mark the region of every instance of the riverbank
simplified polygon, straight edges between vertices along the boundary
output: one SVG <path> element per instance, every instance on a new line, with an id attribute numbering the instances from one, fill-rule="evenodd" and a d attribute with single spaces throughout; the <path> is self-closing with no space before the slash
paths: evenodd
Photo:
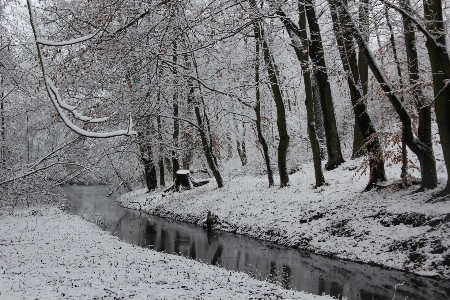
<path id="1" fill-rule="evenodd" d="M 432 191 L 413 193 L 419 186 L 413 186 L 407 189 L 397 189 L 393 181 L 386 183 L 385 187 L 361 194 L 367 182 L 366 175 L 360 176 L 355 172 L 360 162 L 347 161 L 339 169 L 325 172 L 325 176 L 328 186 L 313 189 L 312 164 L 306 164 L 290 177 L 291 186 L 281 189 L 277 186 L 268 188 L 266 177 L 238 177 L 227 180 L 225 187 L 218 189 L 214 183 L 178 193 L 169 193 L 163 196 L 162 190 L 149 193 L 144 189 L 131 192 L 120 197 L 117 201 L 123 206 L 141 210 L 153 215 L 193 223 L 199 226 L 205 226 L 207 216 L 210 211 L 214 229 L 234 232 L 292 247 L 309 250 L 319 254 L 411 272 L 418 275 L 445 278 L 450 278 L 450 204 L 448 199 L 436 198 L 432 195 L 445 186 Z M 395 172 L 400 171 L 394 166 L 387 169 L 389 178 L 395 178 Z M 440 182 L 444 183 L 446 178 L 440 177 Z"/>
<path id="2" fill-rule="evenodd" d="M 229 271 L 178 256 L 161 253 L 126 243 L 77 216 L 70 215 L 57 208 L 49 206 L 38 206 L 33 208 L 9 210 L 0 210 L 0 299 L 121 299 L 125 298 L 142 299 L 277 299 L 332 299 L 325 296 L 317 296 L 284 289 L 277 285 L 250 278 L 247 274 Z"/>

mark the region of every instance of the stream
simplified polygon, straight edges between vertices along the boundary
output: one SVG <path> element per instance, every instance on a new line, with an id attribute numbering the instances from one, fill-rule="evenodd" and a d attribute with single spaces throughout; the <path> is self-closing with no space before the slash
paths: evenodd
<path id="1" fill-rule="evenodd" d="M 107 197 L 107 186 L 66 186 L 62 188 L 68 199 L 67 205 L 70 213 L 81 216 L 87 220 L 92 222 L 126 242 L 158 251 L 172 254 L 173 253 L 231 270 L 245 272 L 258 279 L 277 283 L 288 289 L 302 290 L 306 292 L 320 295 L 325 294 L 341 299 L 345 297 L 350 300 L 377 300 L 394 299 L 394 286 L 398 284 L 395 291 L 395 299 L 422 300 L 450 300 L 450 282 L 417 276 L 394 270 L 389 270 L 369 265 L 328 258 L 308 252 L 280 246 L 240 235 L 218 231 L 210 231 L 190 224 L 156 217 L 121 207 L 114 201 L 114 197 Z"/>

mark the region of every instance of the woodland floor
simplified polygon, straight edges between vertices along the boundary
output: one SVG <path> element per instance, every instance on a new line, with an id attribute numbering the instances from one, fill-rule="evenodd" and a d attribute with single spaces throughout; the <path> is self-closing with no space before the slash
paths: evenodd
<path id="1" fill-rule="evenodd" d="M 240 176 L 228 179 L 225 187 L 218 189 L 214 183 L 178 193 L 169 193 L 162 198 L 162 190 L 149 193 L 144 189 L 131 192 L 120 197 L 118 201 L 123 206 L 141 210 L 153 215 L 185 221 L 205 227 L 207 212 L 211 212 L 214 222 L 213 229 L 228 231 L 293 247 L 310 250 L 318 254 L 408 271 L 419 275 L 450 278 L 450 203 L 448 198 L 437 198 L 432 195 L 443 188 L 446 178 L 439 174 L 441 185 L 435 190 L 415 193 L 419 186 L 412 186 L 406 189 L 397 189 L 393 181 L 385 183 L 387 187 L 373 190 L 369 192 L 362 192 L 367 182 L 367 174 L 359 174 L 356 170 L 361 163 L 357 161 L 348 161 L 335 170 L 326 172 L 325 177 L 328 185 L 314 189 L 312 164 L 305 164 L 295 173 L 290 176 L 290 186 L 282 189 L 276 186 L 269 188 L 265 176 L 253 177 Z M 398 166 L 390 166 L 388 170 L 388 176 L 395 179 L 400 170 Z"/>

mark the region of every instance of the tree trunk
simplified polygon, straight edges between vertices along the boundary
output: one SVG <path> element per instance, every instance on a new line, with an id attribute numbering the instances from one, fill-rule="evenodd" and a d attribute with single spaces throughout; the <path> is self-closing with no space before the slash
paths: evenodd
<path id="1" fill-rule="evenodd" d="M 255 67 L 256 99 L 255 111 L 256 117 L 256 124 L 258 139 L 263 149 L 263 154 L 266 166 L 268 176 L 269 186 L 270 187 L 274 185 L 273 172 L 271 166 L 268 146 L 266 141 L 262 133 L 261 108 L 260 82 L 260 41 L 257 37 L 259 36 L 258 31 L 258 26 L 254 26 L 255 38 L 255 46 L 256 60 Z"/>
<path id="2" fill-rule="evenodd" d="M 168 171 L 168 173 L 172 173 L 172 163 L 171 158 L 168 157 L 164 157 L 165 165 Z"/>
<path id="3" fill-rule="evenodd" d="M 419 114 L 418 139 L 422 141 L 430 149 L 430 153 L 421 160 L 420 159 L 421 167 L 422 184 L 421 189 L 437 187 L 437 178 L 435 158 L 433 151 L 431 125 L 431 109 L 429 101 L 427 101 L 426 97 L 420 85 L 420 81 L 419 72 L 420 72 L 414 27 L 415 27 L 411 20 L 403 16 L 403 21 L 405 44 L 408 64 L 409 82 L 412 87 L 411 91 Z M 409 10 L 409 0 L 405 0 L 400 2 L 403 8 Z M 407 171 L 403 169 L 407 167 L 404 165 L 402 169 L 402 176 Z M 427 170 L 428 174 L 422 172 L 422 170 Z M 391 38 L 393 41 L 393 33 Z"/>
<path id="4" fill-rule="evenodd" d="M 307 113 L 307 130 L 310 140 L 313 157 L 314 167 L 315 171 L 316 187 L 319 187 L 325 184 L 325 181 L 321 163 L 320 146 L 317 138 L 314 111 L 314 102 L 312 85 L 311 80 L 311 74 L 308 67 L 309 61 L 309 52 L 308 37 L 306 31 L 306 18 L 305 5 L 299 4 L 299 32 L 302 44 L 301 43 L 302 48 L 298 49 L 296 48 L 297 57 L 301 64 L 305 88 L 305 102 Z M 293 32 L 291 32 L 292 37 L 294 37 Z M 294 39 L 293 41 L 295 46 Z"/>
<path id="5" fill-rule="evenodd" d="M 325 61 L 322 41 L 319 24 L 315 12 L 313 0 L 305 0 L 306 16 L 308 21 L 311 41 L 309 51 L 309 55 L 315 68 L 314 72 L 315 78 L 319 89 L 321 105 L 323 114 L 323 124 L 325 132 L 327 150 L 328 154 L 328 161 L 325 169 L 330 170 L 334 169 L 344 162 L 341 150 L 339 137 L 337 127 L 330 84 L 328 79 L 328 75 Z M 302 5 L 300 0 L 298 5 Z"/>
<path id="6" fill-rule="evenodd" d="M 398 78 L 399 76 L 400 87 L 403 92 L 404 87 L 402 75 L 400 63 L 398 57 L 394 31 L 392 25 L 390 21 L 388 8 L 389 7 L 385 6 L 385 14 L 386 22 L 388 26 L 390 33 L 390 40 L 394 57 L 394 61 L 396 64 Z M 408 167 L 406 142 L 405 140 L 405 136 L 402 129 L 401 141 L 402 157 L 402 162 L 401 173 L 400 177 L 407 180 L 407 171 Z M 408 53 L 408 46 L 411 46 L 411 44 L 408 45 L 406 39 L 405 41 L 406 50 Z M 404 102 L 404 96 L 402 91 L 401 94 L 401 102 Z M 420 123 L 419 126 L 420 128 Z"/>
<path id="7" fill-rule="evenodd" d="M 138 136 L 142 141 L 139 147 L 141 155 L 141 159 L 144 165 L 144 176 L 146 185 L 149 191 L 155 190 L 157 187 L 157 174 L 155 165 L 154 160 L 154 156 L 151 145 L 150 146 L 150 141 L 146 140 L 145 137 L 149 137 L 150 135 L 152 125 L 151 120 L 147 120 L 145 128 L 145 136 L 141 132 Z M 117 171 L 116 172 L 120 178 Z"/>
<path id="8" fill-rule="evenodd" d="M 235 124 L 236 134 L 236 146 L 239 157 L 241 161 L 242 166 L 246 166 L 248 161 L 245 143 L 245 124 L 242 124 L 242 141 L 239 139 L 241 139 L 241 135 L 240 128 L 241 123 L 236 121 L 233 116 L 233 123 Z"/>
<path id="9" fill-rule="evenodd" d="M 268 178 L 269 183 L 269 187 L 273 186 L 274 184 L 273 171 L 271 167 L 271 165 L 269 153 L 269 149 L 266 141 L 262 133 L 261 118 L 261 108 L 259 92 L 259 88 L 256 89 L 258 89 L 257 94 L 257 102 L 255 108 L 256 118 L 257 116 L 256 122 L 258 137 L 258 139 L 262 146 L 263 150 L 264 159 L 265 161 Z"/>
<path id="10" fill-rule="evenodd" d="M 165 172 L 164 165 L 163 150 L 161 144 L 159 147 L 159 158 L 158 162 L 159 172 L 160 184 L 161 186 L 165 186 Z M 157 122 L 159 139 L 159 143 L 161 143 L 162 139 L 162 127 L 161 118 L 158 114 L 157 118 Z M 158 91 L 158 104 L 160 95 Z"/>
<path id="11" fill-rule="evenodd" d="M 320 100 L 320 93 L 319 88 L 316 81 L 316 77 L 310 74 L 310 76 L 312 87 L 313 94 L 314 110 L 314 120 L 316 125 L 316 129 L 317 137 L 319 142 L 320 150 L 320 156 L 321 160 L 325 160 L 327 156 L 326 141 L 325 133 L 323 123 L 324 125 L 323 117 L 322 108 Z"/>
<path id="12" fill-rule="evenodd" d="M 191 189 L 190 177 L 189 179 L 190 174 L 188 170 L 178 170 L 176 174 L 176 177 L 174 185 L 175 186 L 175 190 L 178 192 L 180 191 L 180 187 L 182 187 L 185 189 Z"/>
<path id="13" fill-rule="evenodd" d="M 201 138 L 203 148 L 207 161 L 209 167 L 213 173 L 213 175 L 215 178 L 219 188 L 223 187 L 223 180 L 217 166 L 217 162 L 212 151 L 212 147 L 208 144 L 208 139 L 205 132 L 205 126 L 201 116 L 200 111 L 198 104 L 194 107 L 194 109 L 197 120 L 198 127 L 200 128 L 199 131 Z"/>
<path id="14" fill-rule="evenodd" d="M 442 53 L 444 50 L 440 51 L 432 46 L 428 40 L 426 44 L 428 50 L 433 74 L 433 78 L 435 102 L 435 109 L 439 132 L 440 136 L 440 140 L 444 156 L 447 172 L 447 183 L 445 189 L 440 193 L 445 194 L 450 193 L 450 86 L 444 82 L 450 80 L 448 66 L 443 65 L 444 61 L 438 57 L 447 55 L 447 63 L 448 61 L 448 54 Z M 441 0 L 423 0 L 425 20 L 429 21 L 427 24 L 427 29 L 435 34 L 435 40 L 446 49 L 445 33 L 442 10 L 442 4 Z"/>
<path id="15" fill-rule="evenodd" d="M 308 66 L 309 61 L 308 48 L 309 50 L 306 28 L 306 23 L 305 6 L 300 4 L 299 5 L 299 20 L 300 28 L 298 28 L 289 20 L 281 9 L 278 9 L 276 13 L 281 19 L 291 39 L 291 41 L 295 51 L 302 70 L 305 88 L 305 103 L 307 114 L 307 129 L 312 151 L 315 172 L 316 184 L 317 187 L 323 185 L 325 182 L 322 170 L 320 154 L 320 148 L 316 133 L 314 115 L 314 106 L 313 93 L 310 72 Z"/>
<path id="16" fill-rule="evenodd" d="M 164 161 L 162 156 L 160 156 L 158 163 L 159 170 L 160 186 L 165 186 L 165 176 Z"/>
<path id="17" fill-rule="evenodd" d="M 6 142 L 5 127 L 4 102 L 5 98 L 4 89 L 4 81 L 3 74 L 0 74 L 0 165 L 2 165 L 6 163 Z"/>
<path id="18" fill-rule="evenodd" d="M 174 78 L 173 99 L 173 111 L 174 121 L 173 128 L 174 126 L 173 135 L 173 139 L 172 162 L 172 169 L 173 181 L 176 177 L 176 173 L 180 168 L 178 158 L 178 149 L 179 145 L 178 141 L 179 135 L 179 117 L 178 96 L 177 87 L 178 81 L 176 77 L 177 72 L 174 66 L 173 69 Z M 175 66 L 177 62 L 177 57 L 176 53 L 177 49 L 177 45 L 174 41 L 174 47 L 173 61 Z"/>
<path id="19" fill-rule="evenodd" d="M 209 121 L 202 96 L 200 96 L 201 100 L 201 104 L 200 101 L 194 101 L 194 87 L 191 80 L 188 82 L 189 88 L 189 96 L 193 98 L 191 98 L 194 105 L 194 110 L 197 122 L 199 132 L 203 148 L 208 165 L 213 174 L 219 188 L 221 188 L 225 185 L 219 169 L 218 166 L 217 160 L 213 152 L 213 141 L 211 135 L 211 130 Z M 197 77 L 198 77 L 198 68 L 197 63 L 194 56 L 192 56 L 194 66 Z M 203 105 L 203 118 L 200 112 L 199 104 Z"/>
<path id="20" fill-rule="evenodd" d="M 278 164 L 280 180 L 280 187 L 284 187 L 289 185 L 289 176 L 288 176 L 286 160 L 290 137 L 287 132 L 286 115 L 283 98 L 278 81 L 277 75 L 276 73 L 277 67 L 271 53 L 266 40 L 261 22 L 255 21 L 254 25 L 258 28 L 254 30 L 257 38 L 262 44 L 264 61 L 266 65 L 274 100 L 276 106 L 277 120 L 277 126 L 279 135 L 278 158 Z M 256 9 L 256 4 L 255 0 L 249 0 L 252 7 Z"/>
<path id="21" fill-rule="evenodd" d="M 347 35 L 348 36 L 354 35 L 359 47 L 364 50 L 365 55 L 374 76 L 377 80 L 399 116 L 404 129 L 405 139 L 408 146 L 418 157 L 421 163 L 422 185 L 429 184 L 428 177 L 433 177 L 432 170 L 423 168 L 425 161 L 431 159 L 432 149 L 419 138 L 415 138 L 412 128 L 412 119 L 400 100 L 396 95 L 394 91 L 379 67 L 362 35 L 356 27 L 351 18 L 350 14 L 345 6 L 342 5 L 339 1 L 333 0 L 329 0 L 329 2 L 334 4 L 339 9 L 343 22 L 348 30 Z M 428 121 L 422 121 L 425 123 Z"/>
<path id="22" fill-rule="evenodd" d="M 384 164 L 384 159 L 380 142 L 376 134 L 376 130 L 367 111 L 366 103 L 364 100 L 362 92 L 357 60 L 356 53 L 352 44 L 353 42 L 351 32 L 342 29 L 347 28 L 346 20 L 342 18 L 339 14 L 341 10 L 337 10 L 339 7 L 335 0 L 329 0 L 333 24 L 333 29 L 335 33 L 344 70 L 348 73 L 347 81 L 349 86 L 353 108 L 355 116 L 360 116 L 356 119 L 366 142 L 367 140 L 367 149 L 369 154 L 370 176 L 366 190 L 370 190 L 377 181 L 385 181 L 386 179 Z"/>
<path id="23" fill-rule="evenodd" d="M 149 191 L 155 190 L 157 187 L 157 174 L 154 162 L 150 156 L 151 154 L 151 150 L 150 148 L 148 149 L 149 153 L 149 159 L 146 159 L 142 158 L 142 159 L 144 163 L 144 168 L 146 185 Z"/>
<path id="24" fill-rule="evenodd" d="M 240 158 L 242 166 L 246 166 L 247 162 L 247 157 L 245 145 L 245 141 L 243 139 L 242 144 L 238 139 L 237 142 L 237 148 L 238 154 Z"/>
<path id="25" fill-rule="evenodd" d="M 358 124 L 358 115 L 355 115 L 354 131 L 354 135 L 352 153 L 352 159 L 364 156 L 367 152 L 364 146 L 364 137 Z M 369 40 L 369 17 L 368 0 L 361 0 L 359 3 L 359 24 L 360 30 L 364 35 L 365 41 L 368 42 Z M 362 49 L 359 49 L 358 54 L 358 66 L 362 88 L 364 98 L 367 94 L 368 88 L 368 70 L 369 68 Z"/>

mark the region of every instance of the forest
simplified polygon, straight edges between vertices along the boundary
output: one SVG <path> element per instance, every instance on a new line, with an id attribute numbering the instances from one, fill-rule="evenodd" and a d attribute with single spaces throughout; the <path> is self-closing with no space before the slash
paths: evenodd
<path id="1" fill-rule="evenodd" d="M 59 197 L 58 187 L 72 185 L 108 185 L 108 195 L 132 192 L 119 201 L 123 205 L 154 214 L 202 225 L 203 218 L 214 218 L 217 228 L 356 261 L 371 262 L 399 269 L 410 269 L 422 275 L 432 270 L 437 277 L 449 277 L 450 240 L 442 240 L 438 265 L 433 265 L 432 258 L 423 258 L 420 267 L 414 256 L 419 250 L 410 248 L 406 260 L 386 263 L 371 259 L 369 253 L 355 258 L 315 244 L 323 241 L 318 237 L 298 237 L 286 227 L 284 234 L 292 239 L 281 241 L 257 226 L 279 226 L 276 214 L 284 208 L 269 204 L 273 199 L 289 208 L 290 221 L 311 225 L 311 233 L 319 229 L 311 224 L 330 212 L 314 206 L 320 197 L 342 210 L 345 205 L 359 205 L 354 211 L 367 210 L 365 218 L 395 218 L 387 207 L 397 198 L 415 208 L 405 208 L 401 224 L 423 226 L 438 218 L 439 234 L 448 234 L 448 196 L 450 192 L 450 3 L 442 0 L 126 0 L 0 0 L 0 210 L 52 203 Z M 272 209 L 273 225 L 255 223 L 248 228 L 239 227 L 243 221 L 228 206 L 247 189 L 253 204 L 241 202 L 243 214 L 252 219 L 251 205 Z M 166 201 L 159 197 L 174 183 L 178 170 L 189 170 L 194 177 L 211 180 L 206 188 L 194 187 L 192 194 L 178 195 L 176 191 Z M 351 217 L 340 222 L 333 216 L 330 224 L 346 227 Z M 245 183 L 254 179 L 259 180 L 252 195 Z M 177 203 L 185 196 L 193 202 Z"/>
<path id="2" fill-rule="evenodd" d="M 338 168 L 343 161 L 364 156 L 360 170 L 368 174 L 366 191 L 386 180 L 385 164 L 401 164 L 397 177 L 403 185 L 420 184 L 419 190 L 435 189 L 438 185 L 436 158 L 443 161 L 448 174 L 450 168 L 449 107 L 450 63 L 446 41 L 449 30 L 447 4 L 436 1 L 372 1 L 223 1 L 40 1 L 36 3 L 17 1 L 3 1 L 1 9 L 1 134 L 2 188 L 22 198 L 24 188 L 31 191 L 36 186 L 80 182 L 105 182 L 130 188 L 142 180 L 150 190 L 168 184 L 178 169 L 203 169 L 214 177 L 219 188 L 226 184 L 223 173 L 229 164 L 235 169 L 237 156 L 247 172 L 267 174 L 268 186 L 274 185 L 274 178 L 279 177 L 279 187 L 289 186 L 289 175 L 303 162 L 314 162 L 315 187 L 326 184 L 323 173 Z M 450 190 L 448 182 L 444 189 L 435 191 L 445 196 Z"/>

